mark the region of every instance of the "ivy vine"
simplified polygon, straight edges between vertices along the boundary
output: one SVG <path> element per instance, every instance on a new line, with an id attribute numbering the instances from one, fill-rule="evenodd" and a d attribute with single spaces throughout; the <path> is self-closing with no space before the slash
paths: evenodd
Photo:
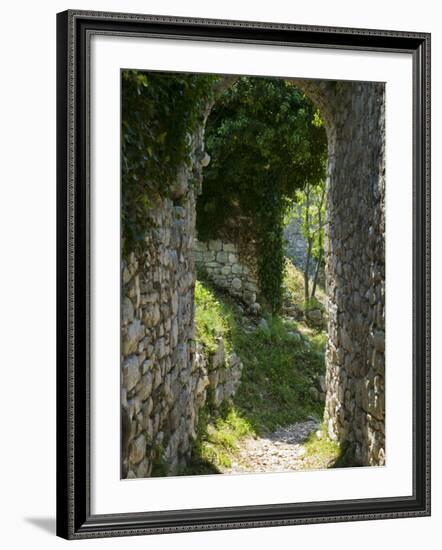
<path id="1" fill-rule="evenodd" d="M 122 144 L 121 169 L 122 175 L 122 205 L 121 209 L 124 252 L 135 250 L 144 239 L 149 230 L 148 215 L 155 196 L 168 196 L 169 189 L 175 178 L 179 167 L 184 163 L 191 164 L 190 136 L 194 132 L 205 106 L 212 96 L 216 77 L 211 75 L 181 74 L 172 75 L 167 73 L 145 72 L 134 70 L 123 70 L 122 75 L 122 114 L 121 118 Z"/>
<path id="2" fill-rule="evenodd" d="M 251 241 L 255 242 L 257 273 L 262 294 L 261 298 L 272 311 L 277 311 L 282 303 L 282 284 L 284 272 L 284 215 L 296 198 L 296 190 L 302 189 L 308 184 L 315 185 L 322 181 L 325 175 L 326 155 L 326 136 L 323 122 L 316 108 L 305 95 L 290 82 L 280 79 L 241 77 L 217 100 L 206 125 L 206 147 L 212 159 L 204 174 L 203 193 L 197 203 L 197 223 L 198 237 L 205 240 L 234 233 L 233 240 L 247 249 Z"/>

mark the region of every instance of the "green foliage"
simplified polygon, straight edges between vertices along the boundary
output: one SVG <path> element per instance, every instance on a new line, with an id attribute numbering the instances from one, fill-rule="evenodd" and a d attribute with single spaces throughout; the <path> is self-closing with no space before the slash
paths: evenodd
<path id="1" fill-rule="evenodd" d="M 254 435 L 254 431 L 247 419 L 243 418 L 233 406 L 226 405 L 222 415 L 215 418 L 206 433 L 206 437 L 201 442 L 201 453 L 202 457 L 212 462 L 219 468 L 229 468 L 231 465 L 231 459 L 238 447 L 238 443 L 242 438 Z"/>
<path id="2" fill-rule="evenodd" d="M 301 230 L 306 241 L 312 241 L 312 258 L 318 259 L 323 256 L 323 250 L 325 233 L 326 215 L 325 188 L 325 181 L 321 180 L 318 184 L 314 185 L 308 184 L 302 189 L 296 191 L 293 203 L 286 213 L 285 220 L 286 225 L 294 216 L 301 221 Z"/>
<path id="3" fill-rule="evenodd" d="M 329 439 L 327 435 L 326 426 L 323 424 L 319 430 L 311 434 L 305 444 L 306 456 L 304 462 L 306 468 L 323 468 L 332 467 L 341 456 L 342 451 L 338 443 Z"/>
<path id="4" fill-rule="evenodd" d="M 197 280 L 195 286 L 195 323 L 197 340 L 202 344 L 205 350 L 208 355 L 215 353 L 218 345 L 218 338 L 223 337 L 226 351 L 229 352 L 231 348 L 230 320 L 229 318 L 231 314 L 226 307 L 217 297 L 210 287 Z"/>
<path id="5" fill-rule="evenodd" d="M 174 75 L 125 69 L 122 73 L 122 120 L 121 124 L 122 136 L 122 220 L 123 234 L 126 251 L 133 248 L 146 237 L 148 212 L 156 195 L 167 196 L 168 190 L 176 175 L 178 167 L 183 163 L 190 162 L 190 146 L 188 136 L 192 133 L 199 121 L 200 114 L 213 92 L 213 87 L 216 77 L 203 75 L 179 74 Z"/>
<path id="6" fill-rule="evenodd" d="M 279 427 L 303 420 L 309 415 L 322 416 L 323 403 L 315 399 L 308 390 L 325 370 L 324 355 L 326 335 L 321 332 L 314 334 L 310 331 L 304 336 L 300 335 L 297 324 L 285 322 L 278 316 L 268 317 L 267 321 L 252 331 L 244 325 L 244 321 L 234 301 L 227 295 L 215 290 L 206 282 L 198 281 L 196 295 L 196 317 L 200 311 L 211 311 L 210 322 L 197 322 L 197 338 L 209 350 L 208 342 L 214 343 L 213 335 L 222 333 L 243 362 L 242 382 L 236 394 L 230 402 L 225 402 L 220 411 L 214 411 L 207 405 L 200 415 L 197 440 L 194 445 L 192 463 L 183 473 L 215 473 L 229 468 L 241 438 L 262 435 Z"/>
<path id="7" fill-rule="evenodd" d="M 326 216 L 326 185 L 324 180 L 319 181 L 315 186 L 309 182 L 302 190 L 297 190 L 292 208 L 287 212 L 286 220 L 294 217 L 301 221 L 301 231 L 307 243 L 307 253 L 305 269 L 304 270 L 305 300 L 314 299 L 316 290 L 319 271 L 324 262 L 324 247 Z M 314 274 L 311 292 L 309 290 L 310 283 L 309 278 L 314 269 Z"/>
<path id="8" fill-rule="evenodd" d="M 324 352 L 324 340 L 304 336 L 300 337 L 292 323 L 286 323 L 278 317 L 267 318 L 268 329 L 260 327 L 251 334 L 246 333 L 238 326 L 233 339 L 234 346 L 244 365 L 242 382 L 235 397 L 234 402 L 241 414 L 247 418 L 258 434 L 295 422 L 303 420 L 309 415 L 322 416 L 323 404 L 312 397 L 309 390 L 320 375 L 325 373 Z"/>
<path id="9" fill-rule="evenodd" d="M 318 285 L 315 297 L 305 300 L 304 283 L 304 275 L 287 257 L 286 259 L 284 274 L 283 286 L 286 293 L 288 302 L 292 304 L 296 304 L 300 312 L 305 312 L 309 310 L 316 309 L 325 310 L 326 296 L 324 289 Z"/>
<path id="10" fill-rule="evenodd" d="M 220 235 L 224 231 L 236 231 L 235 240 L 247 244 L 252 240 L 256 241 L 259 280 L 263 297 L 273 311 L 278 311 L 282 300 L 281 290 L 284 262 L 284 242 L 283 237 L 284 215 L 297 189 L 303 188 L 308 182 L 317 183 L 323 179 L 326 156 L 326 137 L 324 128 L 318 112 L 307 98 L 289 82 L 281 79 L 272 79 L 241 77 L 216 103 L 206 125 L 206 146 L 212 160 L 205 172 L 203 192 L 197 203 L 197 228 L 199 237 L 203 240 Z"/>

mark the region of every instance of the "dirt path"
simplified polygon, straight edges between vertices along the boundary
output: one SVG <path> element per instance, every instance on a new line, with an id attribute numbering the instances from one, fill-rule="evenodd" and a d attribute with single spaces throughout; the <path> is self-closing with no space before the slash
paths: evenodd
<path id="1" fill-rule="evenodd" d="M 327 468 L 327 461 L 323 464 L 312 464 L 306 452 L 304 444 L 309 435 L 319 429 L 319 424 L 314 419 L 293 424 L 277 430 L 264 437 L 243 439 L 230 468 L 226 469 L 224 473 L 263 472 L 279 472 L 305 469 L 310 467 L 321 468 Z"/>

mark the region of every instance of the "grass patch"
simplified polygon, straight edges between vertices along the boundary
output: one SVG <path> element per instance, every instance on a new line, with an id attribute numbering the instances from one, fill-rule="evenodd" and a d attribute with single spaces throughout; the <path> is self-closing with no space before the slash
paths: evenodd
<path id="1" fill-rule="evenodd" d="M 200 280 L 196 284 L 195 294 L 196 312 L 196 336 L 208 353 L 215 353 L 219 336 L 223 337 L 227 350 L 236 352 L 244 365 L 241 384 L 235 396 L 218 411 L 210 410 L 208 403 L 200 414 L 197 439 L 194 445 L 192 463 L 183 471 L 184 475 L 218 473 L 230 467 L 241 439 L 263 435 L 280 427 L 304 420 L 311 415 L 321 419 L 323 412 L 323 402 L 311 394 L 310 390 L 317 382 L 319 376 L 325 373 L 324 355 L 326 336 L 323 332 L 312 329 L 305 324 L 285 320 L 278 316 L 269 316 L 251 331 L 251 320 L 246 317 L 233 299 L 227 295 L 213 288 L 210 283 Z"/>
<path id="2" fill-rule="evenodd" d="M 285 263 L 284 276 L 283 283 L 285 290 L 288 295 L 288 300 L 292 303 L 296 304 L 302 312 L 314 309 L 324 309 L 326 302 L 326 295 L 324 289 L 318 284 L 316 288 L 316 292 L 315 297 L 307 301 L 305 300 L 304 281 L 304 275 L 301 270 L 296 267 L 287 257 Z"/>
<path id="3" fill-rule="evenodd" d="M 209 460 L 220 469 L 229 468 L 231 465 L 231 460 L 237 450 L 239 441 L 243 438 L 249 436 L 253 436 L 255 433 L 252 427 L 246 418 L 242 417 L 235 408 L 226 404 L 224 410 L 219 417 L 214 419 L 207 429 L 206 436 L 201 443 L 201 455 L 205 460 Z"/>
<path id="4" fill-rule="evenodd" d="M 218 345 L 218 341 L 221 336 L 224 340 L 225 348 L 227 352 L 231 351 L 231 340 L 232 312 L 219 298 L 211 287 L 201 281 L 197 280 L 195 286 L 195 317 L 196 335 L 197 339 L 203 346 L 208 355 L 215 353 Z"/>
<path id="5" fill-rule="evenodd" d="M 336 462 L 341 458 L 342 451 L 338 443 L 330 440 L 327 436 L 327 432 L 326 428 L 322 423 L 320 431 L 320 437 L 318 437 L 317 432 L 312 433 L 307 440 L 304 446 L 306 452 L 304 462 L 305 468 L 328 468 L 333 467 Z"/>
<path id="6" fill-rule="evenodd" d="M 325 373 L 323 348 L 320 338 L 304 337 L 294 330 L 294 324 L 284 322 L 280 317 L 268 317 L 266 326 L 260 326 L 250 334 L 243 332 L 240 325 L 233 326 L 232 335 L 233 344 L 244 365 L 242 382 L 233 401 L 241 415 L 248 419 L 258 435 L 304 419 L 311 414 L 321 419 L 323 411 L 323 404 L 311 397 L 309 391 L 319 376 Z"/>
<path id="7" fill-rule="evenodd" d="M 240 416 L 234 407 L 230 404 L 224 403 L 223 407 L 216 416 L 209 412 L 207 407 L 201 411 L 198 427 L 198 434 L 197 439 L 194 445 L 191 463 L 181 472 L 183 475 L 220 473 L 231 466 L 231 461 L 235 454 L 240 440 L 245 437 L 254 435 L 255 433 L 253 429 L 246 419 Z"/>

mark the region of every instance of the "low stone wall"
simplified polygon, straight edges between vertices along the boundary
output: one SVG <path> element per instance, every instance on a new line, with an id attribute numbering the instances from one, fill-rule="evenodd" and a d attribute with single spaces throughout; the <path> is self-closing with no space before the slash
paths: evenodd
<path id="1" fill-rule="evenodd" d="M 207 399 L 210 406 L 215 409 L 221 406 L 224 401 L 228 400 L 234 396 L 240 384 L 243 365 L 238 356 L 235 352 L 229 353 L 225 352 L 224 340 L 221 337 L 218 341 L 218 346 L 215 354 L 208 356 L 200 346 L 197 361 L 199 366 L 207 372 L 208 381 L 207 386 Z"/>
<path id="2" fill-rule="evenodd" d="M 227 354 L 224 349 L 224 340 L 220 338 L 215 354 L 209 356 L 202 347 L 193 340 L 193 325 L 189 322 L 193 317 L 193 302 L 189 307 L 188 300 L 193 300 L 193 277 L 181 280 L 181 292 L 177 297 L 173 292 L 170 300 L 164 281 L 166 273 L 170 276 L 176 271 L 177 265 L 170 270 L 163 273 L 163 292 L 150 289 L 150 276 L 146 277 L 147 263 L 142 271 L 138 271 L 139 264 L 133 254 L 131 260 L 124 264 L 125 295 L 122 309 L 122 416 L 123 454 L 122 469 L 123 477 L 130 478 L 149 477 L 156 466 L 160 466 L 163 473 L 170 475 L 178 473 L 189 462 L 193 442 L 195 438 L 200 409 L 209 401 L 212 408 L 217 407 L 234 395 L 240 383 L 242 364 L 235 353 Z"/>
<path id="3" fill-rule="evenodd" d="M 257 300 L 257 295 L 259 291 L 257 280 L 252 273 L 251 269 L 240 260 L 237 246 L 233 243 L 222 242 L 221 240 L 211 240 L 206 242 L 195 240 L 195 249 L 194 256 L 197 269 L 204 271 L 209 279 L 218 287 L 223 289 L 234 297 L 239 299 L 248 307 L 251 312 L 256 314 L 260 312 L 261 308 Z"/>
<path id="4" fill-rule="evenodd" d="M 192 218 L 193 206 L 184 207 L 174 205 L 171 199 L 163 199 L 153 208 L 152 220 L 154 224 L 141 255 L 131 254 L 129 260 L 123 264 L 122 329 L 121 349 L 122 359 L 122 477 L 148 477 L 155 462 L 163 462 L 166 469 L 173 473 L 183 466 L 189 458 L 197 421 L 197 412 L 205 400 L 205 389 L 207 385 L 207 374 L 195 361 L 196 351 L 194 341 L 194 277 L 190 251 L 193 245 L 192 236 L 193 223 Z M 179 261 L 184 254 L 188 258 L 185 262 Z"/>

